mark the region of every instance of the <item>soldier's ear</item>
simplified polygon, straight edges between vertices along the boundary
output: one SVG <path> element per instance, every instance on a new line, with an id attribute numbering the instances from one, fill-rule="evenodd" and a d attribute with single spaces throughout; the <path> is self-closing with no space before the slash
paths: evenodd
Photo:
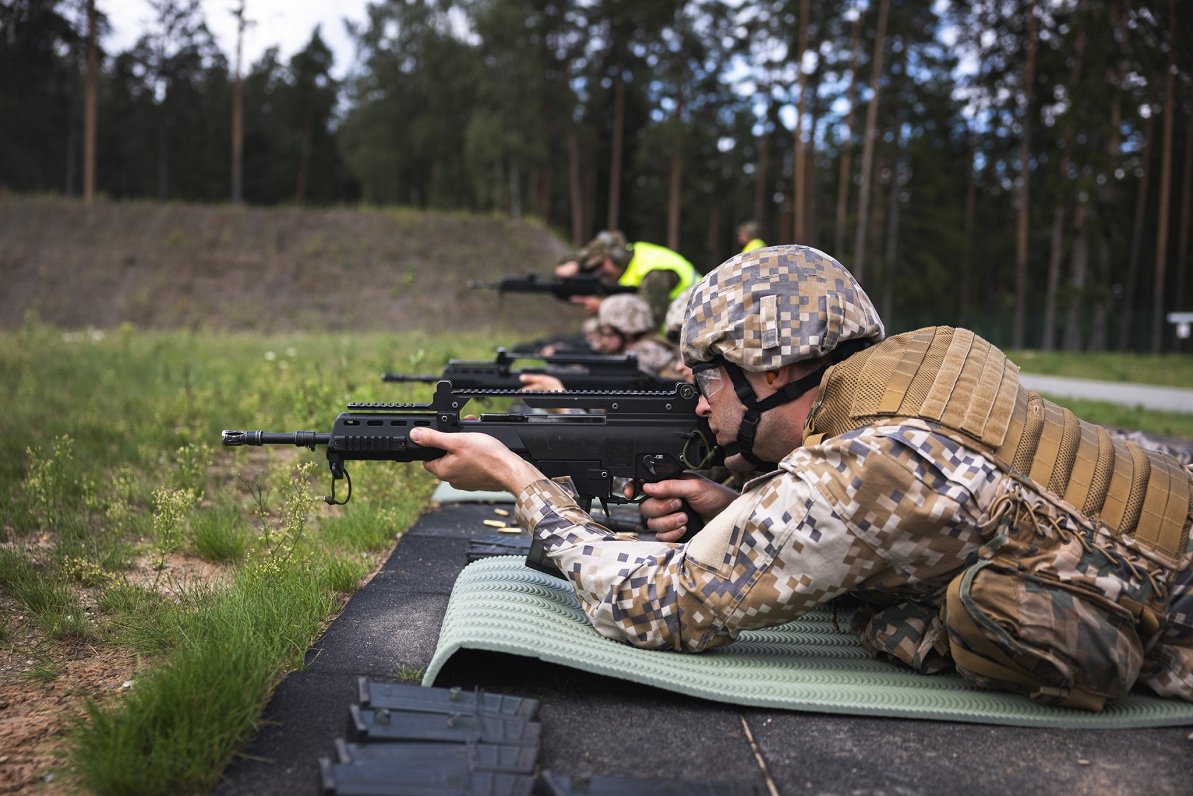
<path id="1" fill-rule="evenodd" d="M 766 372 L 766 379 L 768 385 L 773 386 L 778 374 L 776 370 L 771 370 Z"/>

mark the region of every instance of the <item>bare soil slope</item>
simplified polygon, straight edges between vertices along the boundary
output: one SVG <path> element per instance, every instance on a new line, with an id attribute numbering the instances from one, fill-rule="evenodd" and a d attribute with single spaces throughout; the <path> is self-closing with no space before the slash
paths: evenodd
<path id="1" fill-rule="evenodd" d="M 65 327 L 110 328 L 126 322 L 140 328 L 184 328 L 281 332 L 299 330 L 425 330 L 430 332 L 503 330 L 527 334 L 576 330 L 581 320 L 578 311 L 548 296 L 505 296 L 466 287 L 469 279 L 494 280 L 502 275 L 547 272 L 567 247 L 538 222 L 398 209 L 309 209 L 110 202 L 88 205 L 71 201 L 0 196 L 0 328 L 14 328 L 32 310 L 44 322 Z"/>

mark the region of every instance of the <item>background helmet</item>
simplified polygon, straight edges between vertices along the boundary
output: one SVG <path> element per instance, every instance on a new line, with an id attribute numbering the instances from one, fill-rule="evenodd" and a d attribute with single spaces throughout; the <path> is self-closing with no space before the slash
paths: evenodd
<path id="1" fill-rule="evenodd" d="M 626 268 L 631 258 L 631 252 L 626 237 L 620 231 L 601 231 L 578 252 L 577 259 L 583 271 L 592 271 L 597 269 L 603 262 L 607 258 L 611 259 L 619 268 Z"/>
<path id="2" fill-rule="evenodd" d="M 785 245 L 758 249 L 732 257 L 705 276 L 694 288 L 682 332 L 681 353 L 689 367 L 721 358 L 745 371 L 758 372 L 824 356 L 849 340 L 876 342 L 884 338 L 884 327 L 872 302 L 848 270 L 829 255 L 807 246 Z"/>
<path id="3" fill-rule="evenodd" d="M 624 335 L 634 336 L 649 332 L 656 328 L 650 306 L 645 300 L 634 294 L 623 293 L 610 296 L 602 300 L 598 314 L 598 320 L 602 326 L 610 326 Z"/>
<path id="4" fill-rule="evenodd" d="M 666 338 L 674 343 L 678 342 L 681 334 L 683 323 L 687 314 L 688 301 L 693 291 L 693 287 L 689 287 L 678 295 L 669 305 L 664 320 L 664 333 Z"/>

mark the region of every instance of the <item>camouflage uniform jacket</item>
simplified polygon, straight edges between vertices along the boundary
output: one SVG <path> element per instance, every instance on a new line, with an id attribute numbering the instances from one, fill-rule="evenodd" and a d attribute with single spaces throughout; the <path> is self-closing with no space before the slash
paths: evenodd
<path id="1" fill-rule="evenodd" d="M 517 498 L 518 521 L 546 542 L 551 557 L 571 581 L 583 607 L 598 633 L 642 647 L 697 651 L 730 643 L 741 630 L 779 625 L 848 592 L 880 606 L 877 612 L 859 611 L 855 622 L 866 648 L 922 671 L 932 672 L 949 665 L 949 645 L 938 614 L 945 587 L 972 562 L 997 530 L 1000 499 L 1013 494 L 1046 512 L 1043 501 L 980 454 L 937 432 L 924 420 L 906 419 L 883 424 L 873 423 L 792 451 L 775 471 L 747 483 L 743 494 L 687 544 L 620 541 L 580 509 L 566 485 L 544 480 L 528 486 Z M 1158 692 L 1193 700 L 1193 575 L 1188 554 L 1172 582 L 1160 640 L 1149 649 L 1139 678 Z"/>

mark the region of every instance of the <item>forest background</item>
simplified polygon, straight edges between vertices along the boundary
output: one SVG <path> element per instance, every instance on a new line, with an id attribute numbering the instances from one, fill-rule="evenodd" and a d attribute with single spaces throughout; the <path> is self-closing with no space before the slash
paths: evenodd
<path id="1" fill-rule="evenodd" d="M 332 77 L 332 54 L 316 27 L 305 48 L 283 63 L 275 48 L 250 65 L 217 47 L 198 0 L 151 0 L 154 16 L 131 49 L 109 52 L 104 0 L 11 0 L 0 6 L 0 190 L 80 196 L 86 201 L 135 199 L 317 206 L 365 203 L 540 218 L 573 245 L 605 227 L 676 248 L 705 271 L 736 251 L 734 227 L 748 218 L 760 221 L 768 242 L 805 242 L 834 254 L 865 284 L 893 331 L 941 321 L 969 326 L 1003 346 L 1049 350 L 1180 351 L 1166 314 L 1193 308 L 1188 276 L 1193 174 L 1193 4 L 1174 0 L 734 0 L 391 0 L 370 4 L 367 22 L 355 27 L 356 58 L 343 79 Z M 249 0 L 233 9 L 246 25 L 254 12 Z"/>

